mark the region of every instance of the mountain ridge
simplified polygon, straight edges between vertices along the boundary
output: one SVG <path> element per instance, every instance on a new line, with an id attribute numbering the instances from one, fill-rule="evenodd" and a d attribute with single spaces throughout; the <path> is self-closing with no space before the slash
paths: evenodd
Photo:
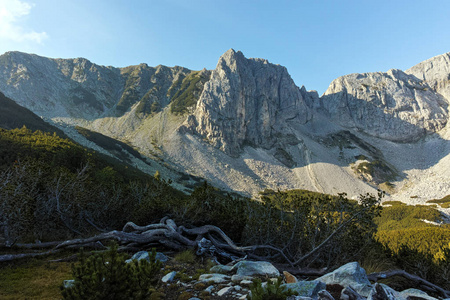
<path id="1" fill-rule="evenodd" d="M 218 187 L 254 196 L 264 188 L 281 189 L 301 188 L 331 193 L 346 192 L 353 197 L 361 193 L 374 192 L 386 182 L 391 187 L 386 189 L 391 195 L 405 201 L 417 201 L 431 192 L 423 184 L 443 181 L 439 176 L 427 176 L 447 166 L 448 142 L 448 99 L 446 92 L 446 65 L 432 77 L 421 62 L 407 71 L 393 70 L 383 72 L 345 75 L 334 80 L 321 98 L 316 92 L 297 87 L 285 67 L 273 64 L 263 59 L 248 59 L 241 52 L 230 49 L 221 56 L 215 70 L 192 71 L 181 67 L 150 67 L 144 64 L 122 68 L 97 66 L 85 60 L 60 60 L 59 76 L 51 72 L 51 64 L 43 63 L 32 66 L 29 60 L 13 60 L 4 55 L 0 56 L 0 91 L 72 135 L 74 126 L 80 126 L 129 143 L 143 155 L 161 161 L 148 172 L 160 169 L 164 175 L 183 185 L 177 172 L 186 171 L 193 175 L 206 178 Z M 402 154 L 421 147 L 421 143 L 425 145 L 435 145 L 440 151 L 430 150 L 430 157 L 424 157 L 423 167 L 417 167 L 419 162 Z M 442 183 L 439 191 L 432 191 L 429 196 L 437 198 L 450 192 L 450 186 Z M 418 198 L 409 198 L 417 194 L 413 187 L 422 185 Z M 179 107 L 174 111 L 176 95 L 180 96 Z M 439 56 L 433 62 L 447 61 Z"/>

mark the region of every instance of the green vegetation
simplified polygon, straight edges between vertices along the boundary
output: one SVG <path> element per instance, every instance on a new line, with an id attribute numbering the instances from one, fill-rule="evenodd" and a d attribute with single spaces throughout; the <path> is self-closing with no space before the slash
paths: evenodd
<path id="1" fill-rule="evenodd" d="M 248 296 L 248 299 L 255 300 L 284 300 L 288 297 L 294 295 L 298 295 L 298 293 L 292 291 L 292 290 L 281 287 L 283 281 L 280 276 L 274 284 L 270 279 L 267 283 L 266 287 L 262 287 L 262 281 L 259 279 L 255 279 L 250 287 L 251 292 L 251 296 Z"/>
<path id="2" fill-rule="evenodd" d="M 99 146 L 113 153 L 117 157 L 124 161 L 129 162 L 129 158 L 127 156 L 122 150 L 123 150 L 136 157 L 136 158 L 143 159 L 139 152 L 127 144 L 117 140 L 109 137 L 97 132 L 92 131 L 82 127 L 76 126 L 75 129 L 82 135 Z"/>
<path id="3" fill-rule="evenodd" d="M 393 180 L 397 177 L 397 172 L 390 167 L 384 162 L 381 160 L 374 160 L 370 162 L 366 161 L 358 164 L 356 171 L 361 174 L 369 175 L 370 181 L 373 181 L 378 184 L 382 183 L 386 183 Z"/>
<path id="4" fill-rule="evenodd" d="M 191 106 L 195 105 L 203 89 L 205 83 L 210 77 L 200 71 L 193 71 L 183 79 L 180 85 L 179 81 L 175 82 L 172 86 L 181 86 L 180 87 L 171 99 L 171 112 L 175 114 L 182 114 L 187 112 L 187 108 Z M 170 88 L 169 93 L 174 89 Z"/>
<path id="5" fill-rule="evenodd" d="M 434 203 L 438 204 L 441 208 L 450 208 L 450 195 L 449 195 L 440 199 L 436 199 L 427 201 L 427 203 Z"/>
<path id="6" fill-rule="evenodd" d="M 131 66 L 123 69 L 122 74 L 126 79 L 125 87 L 121 97 L 116 107 L 116 109 L 119 113 L 123 113 L 127 111 L 133 104 L 139 101 L 142 96 L 139 92 L 138 89 L 141 80 L 142 70 L 140 66 Z"/>
<path id="7" fill-rule="evenodd" d="M 101 228 L 117 228 L 123 226 L 129 220 L 146 223 L 167 213 L 174 200 L 181 201 L 185 198 L 182 193 L 173 189 L 163 180 L 157 180 L 150 176 L 110 158 L 88 150 L 69 140 L 61 138 L 54 134 L 44 133 L 40 131 L 33 132 L 24 127 L 22 129 L 0 130 L 0 221 L 4 226 L 7 240 L 13 240 L 17 238 L 21 241 L 47 240 L 62 239 L 72 234 L 85 234 Z"/>
<path id="8" fill-rule="evenodd" d="M 389 202 L 392 206 L 388 207 L 384 207 L 381 216 L 376 218 L 375 221 L 377 223 L 379 231 L 386 230 L 396 230 L 400 229 L 413 228 L 434 227 L 434 225 L 428 224 L 422 220 L 426 220 L 436 222 L 441 220 L 441 215 L 439 211 L 432 207 L 420 205 L 415 206 L 400 204 L 395 203 L 397 202 Z"/>
<path id="9" fill-rule="evenodd" d="M 384 207 L 381 215 L 374 219 L 378 226 L 378 230 L 375 237 L 378 242 L 386 248 L 383 250 L 379 249 L 376 254 L 379 257 L 384 257 L 384 261 L 388 261 L 392 265 L 391 269 L 395 268 L 399 268 L 428 280 L 444 287 L 450 288 L 450 245 L 448 241 L 450 240 L 450 224 L 438 226 L 423 221 L 441 222 L 441 214 L 434 207 L 419 205 L 415 206 L 407 205 L 393 201 L 383 203 L 393 205 L 389 207 Z"/>
<path id="10" fill-rule="evenodd" d="M 376 230 L 376 226 L 372 219 L 379 214 L 381 207 L 377 204 L 382 195 L 377 198 L 370 195 L 361 195 L 360 200 L 360 205 L 355 201 L 347 199 L 345 194 L 333 196 L 301 190 L 292 190 L 284 192 L 279 191 L 265 190 L 261 196 L 262 203 L 247 210 L 248 219 L 244 232 L 245 239 L 251 244 L 270 244 L 283 249 L 297 257 L 301 257 L 308 253 L 333 233 L 334 238 L 329 242 L 312 258 L 305 259 L 304 263 L 319 266 L 337 266 L 349 261 L 357 259 L 363 249 L 369 246 Z"/>
<path id="11" fill-rule="evenodd" d="M 182 263 L 192 263 L 195 261 L 196 257 L 194 253 L 191 249 L 187 250 L 186 250 L 179 253 L 174 257 L 174 260 L 179 262 Z"/>
<path id="12" fill-rule="evenodd" d="M 148 299 L 154 290 L 154 287 L 157 282 L 157 276 L 161 269 L 162 265 L 160 261 L 155 260 L 156 254 L 154 249 L 150 254 L 150 262 L 144 259 L 139 261 L 134 260 L 129 263 L 125 263 L 126 255 L 117 253 L 118 246 L 114 243 L 106 253 L 98 254 L 93 255 L 87 258 L 81 254 L 79 264 L 73 265 L 72 270 L 74 281 L 73 286 L 68 288 L 61 287 L 63 299 L 92 299 L 98 300 L 103 299 L 107 300 L 122 299 Z"/>
<path id="13" fill-rule="evenodd" d="M 157 95 L 160 91 L 161 87 L 156 85 L 148 91 L 142 98 L 139 103 L 136 109 L 136 113 L 139 114 L 148 114 L 155 113 L 161 111 L 162 107 L 157 96 Z"/>
<path id="14" fill-rule="evenodd" d="M 62 282 L 70 277 L 70 263 L 64 262 L 48 262 L 48 256 L 44 259 L 29 259 L 11 264 L 3 263 L 0 267 L 0 298 L 5 300 L 22 299 L 60 299 L 61 296 L 59 288 Z"/>
<path id="15" fill-rule="evenodd" d="M 52 133 L 55 132 L 60 136 L 65 136 L 63 132 L 57 128 L 49 124 L 44 121 L 39 117 L 27 109 L 17 104 L 17 103 L 10 99 L 0 92 L 0 128 L 8 129 L 12 129 L 19 128 L 23 127 L 24 125 L 33 130 L 39 130 Z"/>

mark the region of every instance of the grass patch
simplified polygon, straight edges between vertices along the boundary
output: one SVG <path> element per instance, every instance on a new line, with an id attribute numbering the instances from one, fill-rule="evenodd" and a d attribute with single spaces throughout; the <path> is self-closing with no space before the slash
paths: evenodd
<path id="1" fill-rule="evenodd" d="M 61 299 L 60 287 L 63 281 L 71 278 L 71 267 L 70 263 L 64 262 L 54 263 L 56 262 L 47 262 L 48 258 L 43 259 L 34 259 L 23 262 L 16 265 L 9 264 L 0 266 L 0 299 Z"/>
<path id="2" fill-rule="evenodd" d="M 440 205 L 441 208 L 450 208 L 450 195 L 448 195 L 440 199 L 435 199 L 427 201 L 427 203 L 432 203 Z"/>
<path id="3" fill-rule="evenodd" d="M 185 250 L 175 255 L 174 260 L 181 263 L 194 263 L 196 259 L 196 257 L 193 251 L 191 250 Z"/>

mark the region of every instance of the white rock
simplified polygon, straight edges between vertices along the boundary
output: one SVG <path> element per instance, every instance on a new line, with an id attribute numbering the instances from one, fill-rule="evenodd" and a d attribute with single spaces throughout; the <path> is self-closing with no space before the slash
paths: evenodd
<path id="1" fill-rule="evenodd" d="M 232 290 L 232 287 L 227 287 L 223 288 L 219 291 L 218 291 L 217 295 L 221 297 L 222 296 L 228 293 Z"/>

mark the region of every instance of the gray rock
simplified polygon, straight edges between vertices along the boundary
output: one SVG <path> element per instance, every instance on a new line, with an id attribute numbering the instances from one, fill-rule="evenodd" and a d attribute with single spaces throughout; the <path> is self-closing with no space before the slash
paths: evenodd
<path id="1" fill-rule="evenodd" d="M 189 298 L 189 300 L 201 300 L 201 299 L 196 297 L 193 297 Z"/>
<path id="2" fill-rule="evenodd" d="M 241 282 L 240 280 L 240 285 L 248 286 L 252 284 L 253 282 L 250 280 L 242 280 Z"/>
<path id="3" fill-rule="evenodd" d="M 252 282 L 253 278 L 252 276 L 233 275 L 231 277 L 231 281 L 235 283 L 246 281 L 248 281 Z"/>
<path id="4" fill-rule="evenodd" d="M 366 298 L 357 293 L 351 286 L 347 286 L 341 291 L 341 295 L 340 299 L 343 300 L 365 300 Z"/>
<path id="5" fill-rule="evenodd" d="M 326 290 L 322 290 L 318 292 L 318 300 L 335 300 L 333 296 Z"/>
<path id="6" fill-rule="evenodd" d="M 332 272 L 325 275 L 316 280 L 321 281 L 327 284 L 337 284 L 341 285 L 345 287 L 351 286 L 360 294 L 366 298 L 372 290 L 372 286 L 370 282 L 367 277 L 365 270 L 359 266 L 358 262 L 353 262 L 345 265 Z"/>
<path id="7" fill-rule="evenodd" d="M 210 272 L 215 273 L 225 274 L 230 273 L 233 267 L 234 266 L 220 265 L 216 265 L 211 268 L 210 267 Z"/>
<path id="8" fill-rule="evenodd" d="M 392 70 L 385 73 L 378 72 L 374 73 L 352 74 L 341 77 L 333 81 L 321 99 L 321 106 L 331 119 L 344 127 L 357 129 L 376 137 L 398 142 L 410 142 L 418 140 L 426 134 L 436 132 L 445 127 L 448 117 L 448 102 L 442 95 L 438 94 L 425 82 L 412 75 L 408 75 L 400 70 Z"/>
<path id="9" fill-rule="evenodd" d="M 263 261 L 241 261 L 234 265 L 232 271 L 237 270 L 235 275 L 244 276 L 261 276 L 276 277 L 281 276 L 279 272 L 271 263 Z"/>
<path id="10" fill-rule="evenodd" d="M 412 289 L 403 290 L 405 291 L 400 292 L 400 295 L 406 298 L 410 297 L 414 297 L 414 299 L 435 300 L 437 300 L 438 299 L 430 296 L 425 292 L 417 289 L 410 288 Z"/>
<path id="11" fill-rule="evenodd" d="M 155 258 L 155 259 L 160 261 L 163 262 L 163 263 L 168 261 L 169 259 L 164 253 L 158 252 L 157 251 Z"/>
<path id="12" fill-rule="evenodd" d="M 225 287 L 218 291 L 217 295 L 221 297 L 222 296 L 227 294 L 230 293 L 233 288 L 234 287 Z"/>
<path id="13" fill-rule="evenodd" d="M 140 260 L 145 259 L 150 262 L 150 257 L 148 252 L 146 251 L 140 251 L 136 253 L 129 259 L 125 262 L 128 263 L 132 261 L 133 260 Z M 164 262 L 168 261 L 169 259 L 167 256 L 160 252 L 157 252 L 155 258 L 157 260 Z"/>
<path id="14" fill-rule="evenodd" d="M 216 69 L 212 72 L 210 80 L 205 84 L 203 92 L 199 100 L 195 111 L 189 123 L 191 130 L 207 139 L 209 143 L 233 156 L 237 156 L 245 145 L 251 145 L 255 147 L 272 148 L 276 142 L 276 135 L 285 133 L 283 129 L 287 120 L 296 120 L 300 123 L 306 123 L 311 116 L 302 94 L 289 75 L 285 67 L 272 64 L 262 59 L 247 59 L 241 52 L 230 49 L 219 59 Z"/>
<path id="15" fill-rule="evenodd" d="M 398 292 L 394 290 L 385 284 L 375 283 L 372 290 L 371 291 L 367 298 L 367 300 L 406 300 L 408 299 Z"/>
<path id="16" fill-rule="evenodd" d="M 440 55 L 436 56 L 420 63 L 405 71 L 405 73 L 413 75 L 419 79 L 424 81 L 434 90 L 443 96 L 450 102 L 450 80 L 449 82 L 450 74 L 450 52 Z"/>
<path id="17" fill-rule="evenodd" d="M 215 286 L 211 285 L 207 287 L 204 291 L 209 292 L 207 293 L 211 294 L 214 288 L 214 287 Z"/>
<path id="18" fill-rule="evenodd" d="M 161 281 L 165 283 L 172 282 L 175 277 L 177 273 L 176 271 L 173 271 L 169 273 L 162 277 Z"/>
<path id="19" fill-rule="evenodd" d="M 207 282 L 222 283 L 230 281 L 231 277 L 223 274 L 203 274 L 199 276 L 199 281 L 203 282 Z"/>
<path id="20" fill-rule="evenodd" d="M 286 290 L 289 289 L 293 291 L 298 293 L 298 296 L 307 297 L 317 298 L 319 291 L 326 289 L 326 284 L 322 282 L 317 280 L 312 280 L 314 281 L 300 281 L 295 283 L 283 284 L 280 286 Z"/>

